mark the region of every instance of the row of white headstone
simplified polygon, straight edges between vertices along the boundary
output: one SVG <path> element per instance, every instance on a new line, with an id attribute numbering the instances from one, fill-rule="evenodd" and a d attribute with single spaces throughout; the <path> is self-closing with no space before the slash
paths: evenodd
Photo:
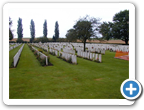
<path id="1" fill-rule="evenodd" d="M 129 52 L 129 47 L 126 47 L 121 46 L 117 47 L 112 47 L 109 49 L 115 52 L 116 51 Z"/>
<path id="2" fill-rule="evenodd" d="M 89 59 L 95 61 L 97 61 L 102 62 L 102 55 L 100 54 L 92 53 L 88 52 L 78 51 L 77 56 L 78 56 Z"/>
<path id="3" fill-rule="evenodd" d="M 35 48 L 32 46 L 32 49 L 36 51 L 38 55 L 40 55 L 41 60 L 42 59 L 45 59 L 46 61 L 46 65 L 48 65 L 48 57 L 44 54 L 40 52 Z"/>
<path id="4" fill-rule="evenodd" d="M 22 44 L 17 44 L 13 46 L 11 46 L 9 47 L 9 51 L 12 50 Z"/>
<path id="5" fill-rule="evenodd" d="M 73 64 L 77 64 L 77 56 L 75 55 L 64 52 L 63 52 L 50 48 L 49 51 L 50 49 L 50 53 L 55 53 L 55 55 L 64 59 L 67 61 L 71 59 L 71 61 Z"/>
<path id="6" fill-rule="evenodd" d="M 21 47 L 13 58 L 13 65 L 15 68 L 17 64 L 22 51 L 24 46 L 24 45 L 23 43 L 22 47 Z"/>
<path id="7" fill-rule="evenodd" d="M 44 50 L 48 51 L 48 49 L 47 45 L 43 45 L 42 43 L 40 44 L 36 43 L 32 43 L 32 45 L 33 45 Z"/>
<path id="8" fill-rule="evenodd" d="M 105 52 L 106 50 L 102 48 L 96 48 L 92 49 L 88 49 L 87 51 L 91 52 L 95 52 L 101 54 L 99 53 L 104 54 L 105 54 Z"/>
<path id="9" fill-rule="evenodd" d="M 104 50 L 102 49 L 107 50 L 118 51 L 116 50 L 120 51 L 127 52 L 129 51 L 129 46 L 123 45 L 109 44 L 95 44 L 91 43 L 90 45 L 90 43 L 86 43 L 86 48 L 88 48 L 88 50 L 92 52 L 96 52 L 97 50 L 96 49 Z M 72 43 L 70 44 L 74 46 L 74 48 L 75 48 L 79 47 L 80 49 L 79 50 L 83 48 L 84 47 L 82 43 Z"/>
<path id="10" fill-rule="evenodd" d="M 73 54 L 75 54 L 75 50 L 72 50 L 64 48 L 63 51 L 63 52 Z"/>
<path id="11" fill-rule="evenodd" d="M 56 53 L 54 54 L 58 55 L 57 52 L 58 51 L 52 48 L 49 49 L 50 53 Z"/>
<path id="12" fill-rule="evenodd" d="M 66 61 L 71 60 L 71 61 L 73 64 L 77 64 L 77 56 L 75 55 L 63 52 L 59 52 L 63 55 L 61 57 L 66 60 Z M 60 54 L 59 53 L 59 55 L 60 55 Z"/>

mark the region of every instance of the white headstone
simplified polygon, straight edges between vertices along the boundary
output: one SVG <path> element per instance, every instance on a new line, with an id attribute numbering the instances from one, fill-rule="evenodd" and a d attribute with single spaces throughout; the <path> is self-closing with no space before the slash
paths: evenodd
<path id="1" fill-rule="evenodd" d="M 90 53 L 90 58 L 92 61 L 92 53 Z"/>
<path id="2" fill-rule="evenodd" d="M 96 54 L 95 60 L 98 60 L 98 54 Z"/>
<path id="3" fill-rule="evenodd" d="M 102 56 L 103 55 L 99 54 L 99 62 L 102 62 Z"/>

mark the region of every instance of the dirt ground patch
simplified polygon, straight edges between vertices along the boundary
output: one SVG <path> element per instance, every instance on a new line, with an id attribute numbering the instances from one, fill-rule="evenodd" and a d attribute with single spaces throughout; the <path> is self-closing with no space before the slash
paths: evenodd
<path id="1" fill-rule="evenodd" d="M 104 78 L 97 78 L 99 79 L 95 79 L 93 80 L 99 81 L 103 79 Z"/>

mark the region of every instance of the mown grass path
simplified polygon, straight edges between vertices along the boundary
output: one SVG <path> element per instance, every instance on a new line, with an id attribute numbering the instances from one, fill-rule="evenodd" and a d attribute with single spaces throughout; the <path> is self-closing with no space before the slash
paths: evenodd
<path id="1" fill-rule="evenodd" d="M 25 45 L 23 49 L 19 63 L 17 67 L 18 68 L 10 68 L 10 98 L 13 99 L 119 99 L 123 98 L 123 97 L 120 92 L 120 86 L 123 81 L 129 77 L 129 62 L 127 61 L 122 60 L 118 59 L 114 59 L 114 57 L 115 53 L 113 52 L 106 51 L 106 54 L 102 56 L 102 63 L 98 63 L 81 58 L 77 58 L 78 65 L 73 65 L 66 62 L 61 59 L 60 59 L 55 56 L 50 55 L 50 61 L 53 65 L 54 66 L 50 66 L 42 67 L 36 58 L 27 45 Z"/>

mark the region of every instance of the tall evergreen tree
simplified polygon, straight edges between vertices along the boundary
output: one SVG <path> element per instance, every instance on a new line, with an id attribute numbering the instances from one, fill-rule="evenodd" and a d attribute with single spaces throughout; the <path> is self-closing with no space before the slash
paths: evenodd
<path id="1" fill-rule="evenodd" d="M 35 25 L 33 20 L 32 18 L 30 25 L 30 30 L 32 42 L 34 40 L 35 36 Z"/>
<path id="2" fill-rule="evenodd" d="M 10 17 L 9 18 L 9 40 L 12 40 L 13 38 L 13 34 L 11 29 L 12 23 L 12 21 Z"/>
<path id="3" fill-rule="evenodd" d="M 22 20 L 23 19 L 19 18 L 18 23 L 17 33 L 18 35 L 18 39 L 22 39 L 23 37 L 23 31 L 22 24 Z"/>
<path id="4" fill-rule="evenodd" d="M 47 30 L 48 32 L 47 27 L 47 22 L 46 19 L 43 25 L 43 36 L 46 37 L 47 37 Z"/>
<path id="5" fill-rule="evenodd" d="M 59 37 L 59 26 L 58 21 L 56 21 L 55 26 L 55 39 L 58 39 Z"/>

